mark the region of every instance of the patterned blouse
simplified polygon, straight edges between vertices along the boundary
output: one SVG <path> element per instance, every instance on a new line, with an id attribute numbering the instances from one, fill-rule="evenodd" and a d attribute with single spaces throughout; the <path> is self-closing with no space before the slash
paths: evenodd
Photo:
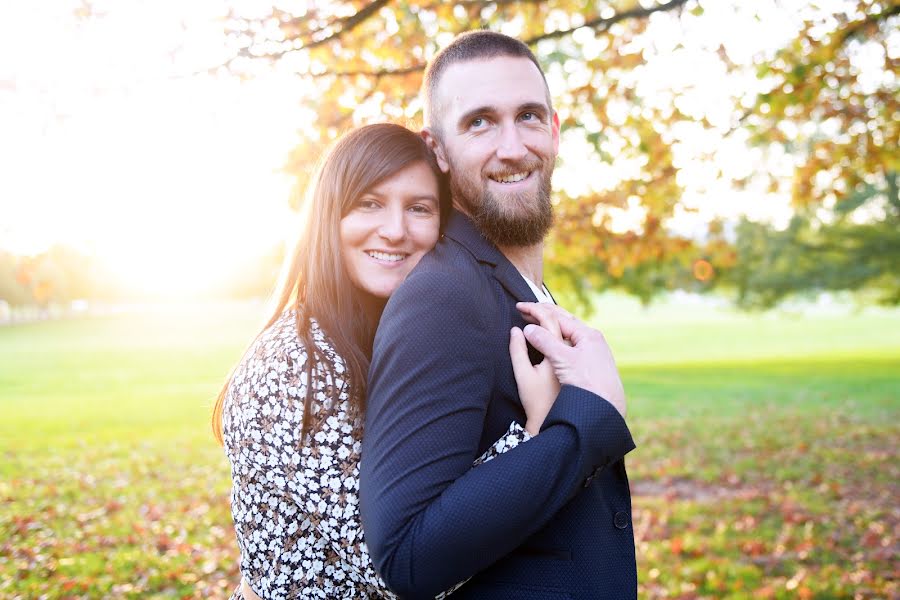
<path id="1" fill-rule="evenodd" d="M 223 434 L 226 454 L 230 462 L 233 485 L 231 499 L 232 514 L 241 555 L 240 571 L 252 590 L 267 600 L 306 598 L 395 598 L 373 568 L 363 536 L 358 507 L 361 424 L 352 418 L 344 379 L 345 367 L 316 323 L 312 322 L 312 337 L 320 350 L 334 362 L 336 381 L 324 368 L 309 382 L 305 371 L 307 352 L 296 332 L 294 311 L 287 312 L 256 339 L 234 372 L 226 395 L 223 416 Z M 530 438 L 521 426 L 512 422 L 508 432 L 472 464 L 476 466 Z M 311 429 L 301 445 L 300 435 L 306 386 L 314 386 Z M 329 389 L 342 389 L 335 412 L 323 420 L 315 418 L 330 399 Z M 242 600 L 239 586 L 231 600 Z"/>

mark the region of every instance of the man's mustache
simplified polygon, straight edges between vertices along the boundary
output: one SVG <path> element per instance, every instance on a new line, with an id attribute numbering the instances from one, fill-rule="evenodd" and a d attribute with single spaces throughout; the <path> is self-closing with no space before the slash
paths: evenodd
<path id="1" fill-rule="evenodd" d="M 504 165 L 504 169 L 487 172 L 487 176 L 491 178 L 502 178 L 507 177 L 525 172 L 538 171 L 544 168 L 544 164 L 541 160 L 518 163 L 514 165 Z"/>

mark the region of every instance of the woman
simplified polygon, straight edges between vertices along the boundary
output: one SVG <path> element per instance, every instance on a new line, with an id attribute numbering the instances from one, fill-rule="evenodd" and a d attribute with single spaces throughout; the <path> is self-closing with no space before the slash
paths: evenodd
<path id="1" fill-rule="evenodd" d="M 364 542 L 358 512 L 358 469 L 367 373 L 376 326 L 388 297 L 439 238 L 442 218 L 449 214 L 450 201 L 436 162 L 421 137 L 398 125 L 379 124 L 356 129 L 338 141 L 322 161 L 307 198 L 303 235 L 286 264 L 273 314 L 237 366 L 218 397 L 212 425 L 230 460 L 233 480 L 232 512 L 241 553 L 241 570 L 247 592 L 266 598 L 393 597 L 372 567 Z M 539 389 L 521 390 L 530 430 L 536 432 L 552 404 L 558 384 L 548 364 Z M 477 465 L 529 438 L 529 433 L 513 422 L 507 434 L 472 465 Z M 244 595 L 238 588 L 232 598 L 238 600 Z"/>

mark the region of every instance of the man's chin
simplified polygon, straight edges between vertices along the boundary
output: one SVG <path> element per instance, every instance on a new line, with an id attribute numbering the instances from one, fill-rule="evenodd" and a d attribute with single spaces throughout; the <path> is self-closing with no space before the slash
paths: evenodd
<path id="1" fill-rule="evenodd" d="M 532 246 L 542 242 L 546 237 L 552 225 L 552 214 L 511 215 L 492 214 L 484 211 L 478 211 L 473 216 L 473 220 L 480 231 L 485 237 L 497 246 L 504 247 L 523 247 Z"/>

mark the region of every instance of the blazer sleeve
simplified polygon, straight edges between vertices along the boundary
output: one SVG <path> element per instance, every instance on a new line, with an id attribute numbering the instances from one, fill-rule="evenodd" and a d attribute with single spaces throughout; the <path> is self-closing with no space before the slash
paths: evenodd
<path id="1" fill-rule="evenodd" d="M 618 459 L 635 447 L 630 434 L 620 414 L 602 398 L 579 388 L 564 385 L 539 435 L 473 470 L 486 412 L 491 398 L 498 352 L 508 352 L 508 344 L 492 338 L 498 316 L 492 289 L 479 289 L 455 274 L 414 272 L 389 300 L 376 339 L 370 372 L 361 468 L 361 515 L 372 560 L 389 587 L 404 597 L 426 598 L 480 571 L 517 547 L 546 523 L 581 488 L 592 472 Z"/>

